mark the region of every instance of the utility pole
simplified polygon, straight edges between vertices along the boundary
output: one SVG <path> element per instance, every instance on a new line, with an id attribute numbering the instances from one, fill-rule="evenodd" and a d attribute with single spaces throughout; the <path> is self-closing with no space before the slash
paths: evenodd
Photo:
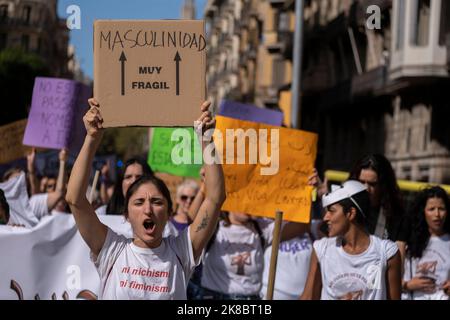
<path id="1" fill-rule="evenodd" d="M 292 94 L 291 115 L 292 128 L 300 129 L 300 117 L 301 105 L 300 107 L 301 95 L 302 58 L 303 36 L 303 14 L 304 0 L 295 0 L 295 20 L 296 18 L 294 37 L 293 60 L 293 76 L 291 90 Z"/>

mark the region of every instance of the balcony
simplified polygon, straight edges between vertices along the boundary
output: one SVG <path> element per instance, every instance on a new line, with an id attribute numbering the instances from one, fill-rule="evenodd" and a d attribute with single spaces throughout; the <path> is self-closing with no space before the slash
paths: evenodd
<path id="1" fill-rule="evenodd" d="M 377 93 L 382 91 L 386 84 L 387 80 L 387 66 L 382 66 L 358 75 L 357 75 L 352 78 L 351 87 L 351 95 L 354 96 L 365 95 L 369 94 L 373 95 L 377 95 Z"/>
<path id="2" fill-rule="evenodd" d="M 271 7 L 276 8 L 280 8 L 284 7 L 286 0 L 269 0 L 269 4 L 270 2 Z"/>
<path id="3" fill-rule="evenodd" d="M 41 21 L 28 21 L 24 19 L 18 18 L 13 18 L 8 17 L 0 19 L 0 27 L 15 27 L 15 28 L 19 27 L 33 29 L 42 29 L 47 24 Z"/>
<path id="4" fill-rule="evenodd" d="M 445 43 L 441 43 L 439 38 L 440 34 L 441 16 L 442 5 L 444 0 L 429 0 L 430 7 L 425 7 L 424 3 L 417 0 L 396 0 L 393 5 L 393 22 L 392 53 L 389 71 L 389 78 L 392 80 L 411 77 L 448 77 L 448 55 Z"/>

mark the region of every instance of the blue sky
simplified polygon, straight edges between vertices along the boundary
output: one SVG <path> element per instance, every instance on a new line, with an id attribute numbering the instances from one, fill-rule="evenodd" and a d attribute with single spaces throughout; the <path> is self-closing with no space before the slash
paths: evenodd
<path id="1" fill-rule="evenodd" d="M 70 43 L 74 45 L 76 54 L 82 69 L 89 77 L 93 79 L 93 22 L 97 19 L 178 19 L 181 15 L 181 10 L 184 0 L 58 0 L 58 14 L 60 18 L 66 18 L 70 15 L 66 13 L 68 5 L 79 5 L 81 13 L 81 30 L 72 30 L 70 33 Z M 197 18 L 201 18 L 207 0 L 195 0 Z"/>

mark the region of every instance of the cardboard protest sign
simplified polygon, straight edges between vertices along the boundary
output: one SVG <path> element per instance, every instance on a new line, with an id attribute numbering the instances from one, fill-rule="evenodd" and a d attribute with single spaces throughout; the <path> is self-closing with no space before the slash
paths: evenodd
<path id="1" fill-rule="evenodd" d="M 202 158 L 201 147 L 195 134 L 193 128 L 154 128 L 152 141 L 149 149 L 148 160 L 149 166 L 155 171 L 168 173 L 177 176 L 198 178 L 200 169 L 202 165 Z"/>
<path id="2" fill-rule="evenodd" d="M 67 148 L 71 153 L 76 153 L 80 148 L 86 132 L 82 120 L 84 114 L 88 108 L 88 104 L 87 100 L 91 94 L 90 88 L 76 81 L 66 79 L 37 77 L 35 81 L 32 100 L 32 104 L 23 141 L 23 145 L 46 148 L 57 149 Z"/>
<path id="3" fill-rule="evenodd" d="M 248 121 L 263 123 L 276 126 L 281 126 L 283 122 L 283 113 L 275 110 L 271 110 L 266 108 L 260 108 L 253 105 L 224 100 L 222 100 L 219 110 L 218 114 L 225 117 L 233 118 Z"/>
<path id="4" fill-rule="evenodd" d="M 25 156 L 29 150 L 29 148 L 22 145 L 22 142 L 27 121 L 26 119 L 22 119 L 0 127 L 0 164 L 10 162 L 17 159 Z"/>
<path id="5" fill-rule="evenodd" d="M 177 126 L 192 126 L 198 115 L 200 105 L 205 99 L 206 45 L 203 21 L 189 20 L 97 20 L 94 24 L 94 97 L 100 102 L 105 127 L 136 126 L 172 127 Z"/>
<path id="6" fill-rule="evenodd" d="M 214 135 L 214 140 L 223 162 L 227 198 L 222 209 L 227 211 L 244 212 L 257 216 L 274 217 L 276 209 L 283 211 L 283 219 L 291 221 L 308 223 L 310 219 L 311 199 L 312 187 L 307 185 L 308 176 L 312 173 L 317 150 L 317 135 L 309 132 L 272 126 L 258 123 L 238 120 L 217 115 L 217 123 Z"/>

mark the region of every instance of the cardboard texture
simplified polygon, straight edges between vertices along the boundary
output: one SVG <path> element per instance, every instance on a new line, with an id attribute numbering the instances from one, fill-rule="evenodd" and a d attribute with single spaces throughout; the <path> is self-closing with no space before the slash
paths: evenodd
<path id="1" fill-rule="evenodd" d="M 82 117 L 89 108 L 87 100 L 91 94 L 91 89 L 85 85 L 73 80 L 53 78 L 36 77 L 33 91 L 32 104 L 25 133 L 23 140 L 23 144 L 29 146 L 56 149 L 68 148 L 70 153 L 74 154 L 78 153 L 84 139 L 86 132 L 82 121 Z"/>
<path id="2" fill-rule="evenodd" d="M 27 123 L 27 119 L 23 119 L 0 127 L 0 164 L 4 164 L 23 157 L 30 151 L 30 148 L 23 145 L 22 142 L 26 125 Z"/>
<path id="3" fill-rule="evenodd" d="M 204 29 L 204 22 L 199 20 L 96 20 L 94 24 L 94 96 L 100 103 L 105 127 L 142 126 L 166 127 L 187 126 L 192 127 L 199 114 L 199 107 L 205 99 L 206 45 Z"/>
<path id="4" fill-rule="evenodd" d="M 246 130 L 253 129 L 258 131 L 266 129 L 268 134 L 265 139 L 267 146 L 261 153 L 261 135 L 256 143 L 245 143 L 245 164 L 239 164 L 238 152 L 235 151 L 231 161 L 224 154 L 223 163 L 227 199 L 221 209 L 226 211 L 243 212 L 257 216 L 262 216 L 274 218 L 276 210 L 283 210 L 283 220 L 298 222 L 309 223 L 312 200 L 311 193 L 313 188 L 307 185 L 308 177 L 312 172 L 317 152 L 317 134 L 304 131 L 272 126 L 264 124 L 239 120 L 225 117 L 217 116 L 217 121 L 214 139 L 219 152 L 225 154 L 225 149 L 228 142 L 225 138 L 227 134 L 225 130 L 236 129 Z M 272 175 L 261 175 L 261 169 L 270 165 L 261 163 L 261 159 L 269 157 L 272 163 L 275 158 L 274 153 L 279 151 L 279 164 L 277 173 Z M 251 164 L 249 154 L 250 147 L 258 152 L 259 163 Z M 234 136 L 234 147 L 239 144 Z M 278 139 L 276 139 L 275 131 L 271 130 L 278 130 Z M 234 148 L 227 148 L 228 151 Z"/>

